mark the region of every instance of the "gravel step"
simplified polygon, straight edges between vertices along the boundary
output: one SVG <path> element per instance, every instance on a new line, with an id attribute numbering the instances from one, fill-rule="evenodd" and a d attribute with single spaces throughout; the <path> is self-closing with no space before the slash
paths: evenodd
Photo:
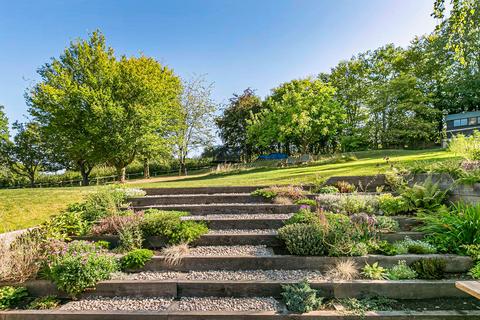
<path id="1" fill-rule="evenodd" d="M 91 310 L 114 311 L 162 311 L 167 310 L 170 305 L 172 304 L 173 298 L 147 297 L 100 297 L 96 298 L 87 298 L 76 301 L 72 301 L 62 306 L 59 310 L 70 311 L 82 311 Z"/>
<path id="2" fill-rule="evenodd" d="M 174 196 L 170 195 L 156 196 L 132 198 L 127 200 L 134 206 L 166 205 L 202 204 L 211 204 L 234 203 L 271 203 L 271 201 L 260 196 L 253 196 L 249 194 L 241 194 L 223 194 L 193 195 L 178 195 Z"/>
<path id="3" fill-rule="evenodd" d="M 195 246 L 228 246 L 251 245 L 265 245 L 271 247 L 281 247 L 284 243 L 278 238 L 276 230 L 270 230 L 266 233 L 263 229 L 259 232 L 255 233 L 248 230 L 234 230 L 228 233 L 224 231 L 213 230 L 210 233 L 203 235 L 191 244 Z"/>
<path id="4" fill-rule="evenodd" d="M 299 211 L 300 205 L 261 204 L 263 203 L 254 204 L 248 203 L 230 203 L 228 204 L 193 204 L 171 205 L 132 206 L 131 209 L 138 211 L 149 209 L 184 211 L 188 212 L 193 215 L 227 214 L 287 214 Z"/>
<path id="5" fill-rule="evenodd" d="M 237 245 L 233 246 L 202 246 L 191 248 L 189 256 L 195 256 L 199 257 L 206 256 L 251 256 L 270 256 L 274 255 L 273 249 L 264 245 Z"/>
<path id="6" fill-rule="evenodd" d="M 229 281 L 300 281 L 304 279 L 313 280 L 324 280 L 325 278 L 319 271 L 307 270 L 238 270 L 234 271 L 220 270 L 212 270 L 208 271 L 193 271 L 185 273 L 177 272 L 145 272 L 131 273 L 117 272 L 111 275 L 111 280 L 124 280 L 128 281 L 137 280 L 189 280 L 198 281 L 202 280 Z"/>
<path id="7" fill-rule="evenodd" d="M 145 188 L 143 189 L 148 196 L 155 195 L 172 195 L 201 194 L 214 194 L 237 193 L 250 193 L 258 189 L 264 188 L 264 186 L 223 186 L 221 187 L 210 187 L 176 188 Z"/>
<path id="8" fill-rule="evenodd" d="M 238 298 L 226 297 L 222 298 L 214 297 L 183 297 L 170 309 L 173 311 L 247 311 L 279 311 L 283 310 L 280 303 L 276 300 L 272 298 L 261 297 L 245 298 Z"/>
<path id="9" fill-rule="evenodd" d="M 284 225 L 284 221 L 290 218 L 294 214 L 246 214 L 234 215 L 226 214 L 224 215 L 211 215 L 199 216 L 201 215 L 183 217 L 184 220 L 194 220 L 205 221 L 211 230 L 236 229 L 278 229 Z"/>

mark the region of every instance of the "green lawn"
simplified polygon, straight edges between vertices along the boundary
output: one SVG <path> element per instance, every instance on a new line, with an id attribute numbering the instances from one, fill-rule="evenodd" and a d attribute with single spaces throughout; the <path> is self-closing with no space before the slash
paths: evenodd
<path id="1" fill-rule="evenodd" d="M 383 158 L 388 155 L 390 163 L 405 164 L 416 161 L 435 161 L 452 158 L 453 154 L 437 149 L 412 151 L 394 150 L 361 152 L 356 153 L 358 160 L 344 163 L 321 165 L 300 166 L 287 168 L 252 169 L 240 172 L 223 174 L 209 174 L 204 172 L 191 175 L 187 177 L 165 176 L 146 180 L 130 181 L 128 186 L 137 187 L 189 187 L 212 186 L 254 185 L 291 184 L 312 182 L 318 176 L 324 177 L 346 175 L 371 175 L 385 172 L 389 165 Z M 19 229 L 34 226 L 44 221 L 51 215 L 57 213 L 70 203 L 78 201 L 88 192 L 97 187 L 91 187 L 28 189 L 0 190 L 0 232 Z"/>

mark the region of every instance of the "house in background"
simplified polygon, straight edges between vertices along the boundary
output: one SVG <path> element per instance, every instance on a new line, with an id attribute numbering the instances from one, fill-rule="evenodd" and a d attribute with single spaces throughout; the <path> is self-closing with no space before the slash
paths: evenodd
<path id="1" fill-rule="evenodd" d="M 480 130 L 480 111 L 474 111 L 472 112 L 466 112 L 455 114 L 449 114 L 445 116 L 446 128 L 446 138 L 449 139 L 454 135 L 461 133 L 467 136 L 473 133 L 474 130 Z"/>

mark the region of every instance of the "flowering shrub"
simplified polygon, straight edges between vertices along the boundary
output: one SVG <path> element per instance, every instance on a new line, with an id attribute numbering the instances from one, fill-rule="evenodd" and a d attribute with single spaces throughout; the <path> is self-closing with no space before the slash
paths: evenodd
<path id="1" fill-rule="evenodd" d="M 52 253 L 48 258 L 47 262 L 44 269 L 44 274 L 55 283 L 58 288 L 63 291 L 74 297 L 85 290 L 87 288 L 95 286 L 97 282 L 108 279 L 111 273 L 118 270 L 118 265 L 114 256 L 108 254 L 106 250 L 100 248 L 93 243 L 85 241 L 74 241 L 68 244 L 60 242 L 52 243 Z"/>
<path id="2" fill-rule="evenodd" d="M 127 198 L 142 197 L 146 195 L 146 193 L 144 190 L 136 188 L 122 188 L 118 189 L 121 190 L 124 194 L 126 199 Z"/>

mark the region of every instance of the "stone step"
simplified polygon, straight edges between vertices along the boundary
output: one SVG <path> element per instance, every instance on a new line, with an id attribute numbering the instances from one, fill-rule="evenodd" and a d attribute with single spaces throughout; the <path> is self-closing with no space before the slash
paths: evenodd
<path id="1" fill-rule="evenodd" d="M 258 189 L 264 188 L 264 186 L 220 186 L 216 187 L 197 187 L 175 188 L 145 188 L 143 189 L 146 193 L 147 196 L 158 195 L 170 195 L 205 194 L 214 194 L 237 193 L 250 193 Z"/>
<path id="2" fill-rule="evenodd" d="M 227 214 L 284 214 L 293 213 L 299 210 L 300 205 L 290 205 L 268 204 L 260 204 L 231 203 L 229 204 L 210 204 L 206 205 L 202 204 L 178 205 L 162 205 L 140 206 L 132 206 L 133 211 L 140 211 L 148 209 L 154 209 L 172 211 L 183 211 L 188 212 L 192 215 Z"/>
<path id="3" fill-rule="evenodd" d="M 74 311 L 52 310 L 15 310 L 0 312 L 0 319 L 5 320 L 60 320 L 148 320 L 263 320 L 293 320 L 297 319 L 326 320 L 338 320 L 342 319 L 355 320 L 371 319 L 378 320 L 409 320 L 413 319 L 420 320 L 476 320 L 480 319 L 480 311 L 476 310 L 458 311 L 445 310 L 423 311 L 372 311 L 359 314 L 351 313 L 345 314 L 345 311 L 322 310 L 302 314 L 280 313 L 276 311 L 167 311 Z"/>
<path id="4" fill-rule="evenodd" d="M 185 255 L 177 264 L 171 265 L 164 256 L 155 256 L 142 268 L 135 271 L 176 271 L 185 272 L 194 270 L 198 271 L 219 270 L 315 270 L 322 272 L 325 271 L 337 262 L 345 259 L 347 257 L 307 256 L 279 255 L 261 255 L 263 256 L 241 255 L 203 256 L 193 255 Z M 423 258 L 436 258 L 445 260 L 446 264 L 446 272 L 453 273 L 463 273 L 468 271 L 472 267 L 473 263 L 470 257 L 455 255 L 428 254 L 424 255 L 408 254 L 404 255 L 389 256 L 379 255 L 371 255 L 356 257 L 348 257 L 352 260 L 359 266 L 363 266 L 367 262 L 370 264 L 377 262 L 384 267 L 391 267 L 397 264 L 399 260 L 404 260 L 408 264 Z"/>
<path id="5" fill-rule="evenodd" d="M 270 297 L 281 298 L 282 285 L 298 283 L 298 281 L 238 281 L 206 280 L 198 281 L 177 279 L 179 280 L 137 280 L 133 281 L 119 280 L 111 280 L 99 282 L 95 289 L 91 289 L 83 293 L 80 297 L 114 297 L 119 296 L 142 297 L 168 297 L 172 298 L 189 297 Z M 470 296 L 455 287 L 455 280 L 402 280 L 398 281 L 386 280 L 358 280 L 334 282 L 321 280 L 321 281 L 314 280 L 309 282 L 311 286 L 319 291 L 319 295 L 326 298 L 355 298 L 367 296 L 380 296 L 393 299 L 412 299 L 467 298 Z M 68 297 L 63 293 L 58 291 L 52 282 L 44 280 L 34 280 L 24 284 L 32 296 L 56 295 L 62 297 Z"/>

